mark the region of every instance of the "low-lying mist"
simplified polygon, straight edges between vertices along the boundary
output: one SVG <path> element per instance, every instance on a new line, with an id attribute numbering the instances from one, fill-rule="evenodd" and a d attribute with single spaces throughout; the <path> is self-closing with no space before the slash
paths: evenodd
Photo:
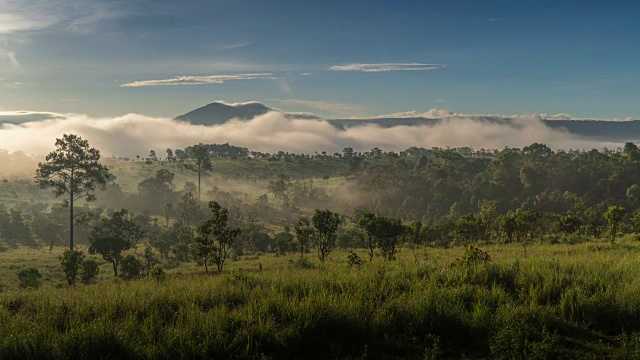
<path id="1" fill-rule="evenodd" d="M 372 125 L 353 126 L 340 130 L 326 121 L 289 118 L 278 112 L 271 112 L 246 121 L 233 120 L 224 124 L 211 126 L 195 125 L 167 118 L 157 118 L 134 114 L 110 118 L 93 118 L 83 115 L 67 115 L 36 121 L 29 121 L 18 124 L 3 124 L 0 128 L 0 148 L 11 152 L 22 151 L 28 154 L 43 155 L 54 149 L 55 139 L 66 133 L 78 134 L 89 141 L 90 145 L 99 149 L 106 156 L 112 155 L 125 157 L 146 156 L 151 148 L 161 155 L 168 148 L 180 148 L 199 143 L 228 143 L 263 152 L 283 151 L 301 153 L 309 153 L 325 151 L 329 153 L 340 152 L 347 146 L 357 151 L 364 151 L 377 147 L 387 150 L 400 151 L 412 146 L 423 147 L 456 147 L 469 146 L 474 148 L 499 149 L 506 147 L 523 147 L 535 142 L 546 144 L 555 149 L 569 149 L 616 148 L 621 144 L 577 137 L 563 130 L 555 130 L 548 127 L 537 117 L 517 117 L 509 121 L 490 122 L 480 119 L 460 117 L 447 117 L 440 124 L 432 126 L 398 126 L 385 128 Z M 4 163 L 0 166 L 0 174 L 14 172 L 11 165 Z"/>

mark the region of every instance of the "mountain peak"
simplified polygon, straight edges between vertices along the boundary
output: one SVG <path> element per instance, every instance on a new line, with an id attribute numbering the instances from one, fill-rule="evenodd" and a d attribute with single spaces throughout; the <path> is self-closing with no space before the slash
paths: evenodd
<path id="1" fill-rule="evenodd" d="M 257 101 L 252 101 L 240 103 L 230 103 L 221 100 L 217 100 L 204 106 L 177 117 L 175 119 L 189 122 L 195 125 L 220 125 L 232 119 L 249 120 L 257 116 L 265 114 L 274 111 L 281 112 L 286 118 L 309 119 L 316 120 L 320 118 L 313 114 L 303 113 L 287 113 L 277 109 L 269 107 Z"/>
<path id="2" fill-rule="evenodd" d="M 229 120 L 234 119 L 248 120 L 254 118 L 255 116 L 262 115 L 275 110 L 261 103 L 253 101 L 241 103 L 230 103 L 218 100 L 204 106 L 177 117 L 176 119 L 189 122 L 196 125 L 215 125 L 222 124 Z"/>

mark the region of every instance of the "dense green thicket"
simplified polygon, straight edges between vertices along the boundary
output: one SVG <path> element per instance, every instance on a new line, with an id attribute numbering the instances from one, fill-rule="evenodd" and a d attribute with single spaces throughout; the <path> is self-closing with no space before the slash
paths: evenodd
<path id="1" fill-rule="evenodd" d="M 576 197 L 582 199 L 586 208 L 593 207 L 602 211 L 612 205 L 621 205 L 633 213 L 639 208 L 640 190 L 636 181 L 640 176 L 640 152 L 635 144 L 627 143 L 623 151 L 553 151 L 543 144 L 534 144 L 522 149 L 507 148 L 490 157 L 478 156 L 464 156 L 454 149 L 435 152 L 432 156 L 414 160 L 402 157 L 395 162 L 365 169 L 354 180 L 355 188 L 368 195 L 361 205 L 366 208 L 400 216 L 406 219 L 416 218 L 432 222 L 447 216 L 458 217 L 470 212 L 478 212 L 483 201 L 494 202 L 498 215 L 521 208 L 541 212 L 563 213 L 573 208 Z"/>

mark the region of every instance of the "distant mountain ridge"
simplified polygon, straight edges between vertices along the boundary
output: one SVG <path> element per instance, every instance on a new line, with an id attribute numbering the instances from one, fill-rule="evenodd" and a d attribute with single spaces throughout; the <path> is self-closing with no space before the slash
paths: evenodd
<path id="1" fill-rule="evenodd" d="M 257 116 L 262 115 L 274 111 L 281 111 L 277 109 L 271 108 L 259 102 L 232 103 L 228 103 L 221 101 L 215 101 L 204 106 L 177 117 L 175 119 L 189 122 L 195 125 L 219 125 L 233 119 L 245 120 L 249 120 Z M 286 116 L 292 118 L 321 119 L 315 115 L 302 113 L 290 113 L 282 112 Z"/>
<path id="2" fill-rule="evenodd" d="M 220 101 L 216 101 L 175 118 L 197 125 L 220 125 L 232 119 L 249 120 L 255 117 L 273 111 L 277 111 L 290 118 L 317 120 L 322 119 L 316 115 L 305 113 L 290 113 L 275 109 L 258 102 L 237 103 L 233 104 Z M 640 142 L 640 120 L 624 121 L 584 120 L 568 120 L 564 119 L 556 120 L 541 119 L 547 127 L 554 129 L 563 129 L 574 135 L 596 139 L 620 142 Z M 447 119 L 448 116 L 438 117 L 422 117 L 418 114 L 407 117 L 402 116 L 376 117 L 353 119 L 325 119 L 335 127 L 342 128 L 365 125 L 377 125 L 382 127 L 403 126 L 415 126 L 419 125 L 430 126 L 436 125 Z M 476 115 L 465 115 L 461 114 L 460 117 L 495 124 L 512 124 L 514 119 L 506 116 Z"/>

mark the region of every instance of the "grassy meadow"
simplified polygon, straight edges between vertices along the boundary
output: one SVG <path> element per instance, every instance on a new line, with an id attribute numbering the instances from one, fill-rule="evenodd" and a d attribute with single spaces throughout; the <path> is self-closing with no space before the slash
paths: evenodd
<path id="1" fill-rule="evenodd" d="M 95 285 L 55 286 L 62 281 L 55 253 L 21 248 L 0 253 L 0 275 L 5 289 L 0 295 L 0 358 L 9 359 L 133 358 L 138 359 L 217 358 L 286 358 L 417 359 L 462 358 L 521 359 L 578 358 L 636 358 L 640 356 L 640 245 L 629 237 L 613 245 L 604 241 L 591 241 L 579 244 L 533 244 L 526 249 L 513 244 L 480 246 L 491 256 L 491 262 L 450 265 L 466 251 L 461 247 L 446 249 L 420 248 L 416 257 L 409 248 L 402 248 L 396 261 L 386 262 L 379 256 L 361 266 L 347 267 L 347 250 L 335 250 L 323 265 L 309 252 L 306 262 L 299 262 L 300 255 L 251 255 L 229 262 L 223 273 L 206 274 L 196 263 L 185 263 L 167 270 L 167 279 L 114 280 L 108 264 L 102 264 L 100 278 Z M 17 290 L 13 279 L 17 270 L 32 266 L 42 269 L 44 284 L 39 290 Z M 354 250 L 365 260 L 364 250 Z"/>

